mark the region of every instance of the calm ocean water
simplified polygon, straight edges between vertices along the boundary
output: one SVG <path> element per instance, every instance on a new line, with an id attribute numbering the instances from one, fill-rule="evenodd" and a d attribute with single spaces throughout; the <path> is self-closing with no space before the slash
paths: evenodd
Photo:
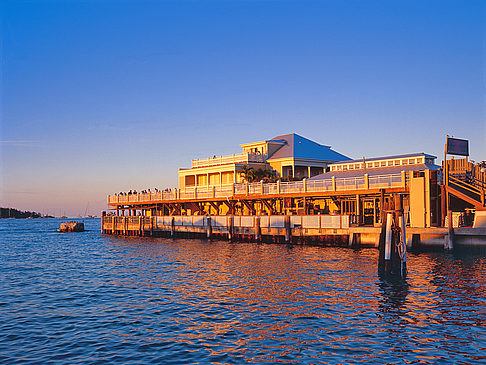
<path id="1" fill-rule="evenodd" d="M 409 275 L 405 281 L 380 278 L 377 274 L 377 251 L 373 249 L 356 249 L 175 239 L 129 238 L 102 236 L 99 231 L 100 219 L 85 220 L 86 233 L 56 233 L 60 220 L 0 220 L 0 363 L 159 363 L 170 364 L 299 363 L 303 364 L 392 363 L 486 363 L 486 256 L 479 254 L 423 253 L 409 256 Z"/>

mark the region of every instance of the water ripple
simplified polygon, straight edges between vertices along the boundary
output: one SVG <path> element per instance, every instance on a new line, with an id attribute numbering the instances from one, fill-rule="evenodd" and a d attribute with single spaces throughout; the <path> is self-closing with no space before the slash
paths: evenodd
<path id="1" fill-rule="evenodd" d="M 0 363 L 159 363 L 172 364 L 206 363 L 225 364 L 256 363 L 323 364 L 362 363 L 486 363 L 486 258 L 480 255 L 431 253 L 409 256 L 409 277 L 405 280 L 378 277 L 376 270 L 377 251 L 373 249 L 352 250 L 341 248 L 234 243 L 200 240 L 103 237 L 99 233 L 99 219 L 84 222 L 89 231 L 79 234 L 57 234 L 60 221 L 54 220 L 8 220 L 0 222 L 0 264 L 2 268 L 0 287 Z"/>

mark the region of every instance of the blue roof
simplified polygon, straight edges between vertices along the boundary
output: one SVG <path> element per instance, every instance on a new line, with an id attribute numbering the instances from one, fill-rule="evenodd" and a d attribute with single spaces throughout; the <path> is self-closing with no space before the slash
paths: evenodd
<path id="1" fill-rule="evenodd" d="M 293 134 L 280 135 L 273 138 L 269 141 L 283 142 L 286 143 L 267 159 L 272 160 L 284 158 L 295 158 L 328 161 L 345 161 L 350 160 L 350 158 L 333 150 L 328 146 L 321 145 L 302 136 L 292 133 Z"/>

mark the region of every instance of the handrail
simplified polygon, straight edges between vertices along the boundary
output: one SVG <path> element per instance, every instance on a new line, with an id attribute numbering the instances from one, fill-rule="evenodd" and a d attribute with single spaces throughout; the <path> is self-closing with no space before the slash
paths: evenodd
<path id="1" fill-rule="evenodd" d="M 482 190 L 473 185 L 458 179 L 452 176 L 449 176 L 449 180 L 460 187 L 471 192 L 475 194 L 480 195 L 482 194 Z"/>
<path id="2" fill-rule="evenodd" d="M 263 155 L 260 155 L 243 153 L 242 154 L 238 154 L 227 156 L 211 157 L 204 159 L 196 159 L 191 161 L 192 168 L 204 167 L 222 165 L 227 164 L 238 163 L 261 162 L 265 162 L 265 159 Z"/>
<path id="3" fill-rule="evenodd" d="M 176 189 L 173 191 L 163 191 L 139 194 L 108 196 L 108 204 L 118 204 L 148 202 L 171 200 L 186 200 L 212 198 L 228 198 L 237 195 L 275 195 L 308 192 L 315 192 L 357 190 L 363 190 L 383 188 L 403 187 L 402 177 L 401 174 L 391 174 L 387 175 L 376 175 L 368 177 L 362 176 L 357 177 L 337 178 L 318 180 L 306 180 L 290 182 L 264 183 L 240 183 L 217 186 L 192 187 L 184 189 Z"/>

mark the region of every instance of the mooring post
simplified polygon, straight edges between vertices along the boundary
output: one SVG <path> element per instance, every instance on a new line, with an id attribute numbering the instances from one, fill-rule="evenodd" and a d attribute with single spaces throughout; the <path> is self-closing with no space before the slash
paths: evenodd
<path id="1" fill-rule="evenodd" d="M 261 239 L 261 229 L 260 220 L 260 216 L 256 216 L 255 219 L 256 230 L 255 239 L 258 243 Z"/>
<path id="2" fill-rule="evenodd" d="M 401 261 L 401 276 L 404 277 L 406 276 L 407 268 L 406 264 L 407 262 L 407 244 L 406 237 L 405 218 L 403 214 L 400 217 L 400 236 L 401 234 L 400 246 L 399 250 Z"/>
<path id="3" fill-rule="evenodd" d="M 384 253 L 385 267 L 385 272 L 389 272 L 391 267 L 392 241 L 392 233 L 393 213 L 387 213 L 386 216 L 386 220 L 385 241 Z"/>
<path id="4" fill-rule="evenodd" d="M 231 241 L 233 238 L 233 216 L 228 216 L 227 221 L 228 236 L 228 240 Z"/>
<path id="5" fill-rule="evenodd" d="M 290 217 L 289 215 L 285 215 L 284 219 L 285 233 L 285 242 L 288 243 L 291 241 L 291 230 Z"/>
<path id="6" fill-rule="evenodd" d="M 175 219 L 172 215 L 171 224 L 171 237 L 174 237 L 175 233 Z"/>
<path id="7" fill-rule="evenodd" d="M 454 247 L 454 232 L 453 223 L 452 212 L 450 209 L 448 212 L 448 233 L 447 238 L 445 241 L 445 247 L 444 247 L 446 251 L 452 251 Z"/>
<path id="8" fill-rule="evenodd" d="M 104 234 L 105 233 L 104 226 L 105 219 L 106 213 L 106 211 L 102 211 L 101 220 L 101 234 Z"/>
<path id="9" fill-rule="evenodd" d="M 210 239 L 211 239 L 212 234 L 212 230 L 211 217 L 208 216 L 206 219 L 207 227 L 207 238 Z"/>
<path id="10" fill-rule="evenodd" d="M 350 232 L 348 239 L 348 247 L 352 247 L 353 246 L 353 242 L 355 234 L 354 232 Z"/>

